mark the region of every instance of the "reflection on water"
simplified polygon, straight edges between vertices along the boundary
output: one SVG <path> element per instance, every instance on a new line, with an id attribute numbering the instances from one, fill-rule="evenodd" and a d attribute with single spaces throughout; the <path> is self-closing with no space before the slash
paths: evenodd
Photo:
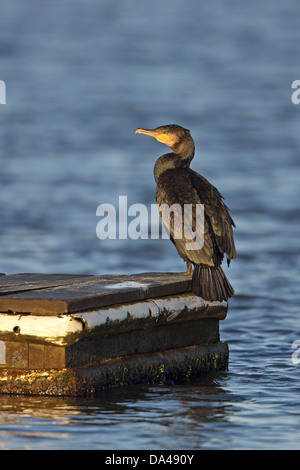
<path id="1" fill-rule="evenodd" d="M 218 377 L 211 376 L 191 387 L 157 387 L 153 388 L 144 386 L 132 387 L 105 392 L 92 399 L 64 398 L 0 397 L 0 404 L 2 413 L 1 432 L 3 437 L 2 448 L 17 448 L 22 445 L 42 449 L 46 442 L 48 448 L 85 448 L 112 449 L 117 448 L 126 449 L 133 448 L 138 449 L 167 448 L 171 449 L 205 447 L 208 438 L 214 426 L 230 421 L 234 412 L 234 404 L 228 392 L 220 386 Z M 223 439 L 220 434 L 219 438 L 214 430 L 215 440 Z M 243 397 L 234 397 L 240 401 Z M 183 434 L 189 438 L 183 440 Z"/>
<path id="2" fill-rule="evenodd" d="M 1 272 L 60 272 L 81 274 L 130 273 L 150 271 L 183 271 L 185 267 L 169 240 L 99 240 L 96 235 L 96 208 L 102 203 L 118 204 L 120 194 L 128 196 L 128 204 L 141 203 L 149 206 L 155 202 L 154 161 L 166 148 L 150 139 L 138 139 L 133 132 L 138 127 L 152 128 L 167 123 L 177 123 L 190 129 L 197 145 L 192 168 L 207 177 L 225 196 L 237 226 L 236 237 L 238 257 L 226 272 L 236 291 L 226 319 L 221 325 L 221 336 L 230 346 L 230 371 L 203 378 L 192 385 L 166 388 L 143 386 L 112 390 L 90 399 L 0 397 L 0 447 L 5 448 L 147 448 L 299 448 L 299 367 L 291 362 L 292 342 L 299 338 L 300 167 L 299 106 L 291 104 L 292 82 L 299 78 L 299 0 L 236 2 L 185 2 L 181 1 L 121 2 L 117 0 L 62 2 L 56 5 L 37 1 L 4 0 L 1 7 L 0 38 L 1 80 L 5 81 L 7 89 L 6 105 L 0 105 L 0 202 Z"/>
<path id="3" fill-rule="evenodd" d="M 269 379 L 261 383 L 261 367 L 253 368 L 242 375 L 235 372 L 212 374 L 187 386 L 163 387 L 138 386 L 111 390 L 89 398 L 0 397 L 1 417 L 1 449 L 8 449 L 117 449 L 121 450 L 132 449 L 212 449 L 224 448 L 241 449 L 249 447 L 249 438 L 251 448 L 297 448 L 297 436 L 293 427 L 297 397 L 284 407 L 284 413 L 278 410 L 278 397 L 288 382 L 293 387 L 292 381 L 281 380 L 277 385 L 271 384 L 275 380 Z M 256 384 L 256 391 L 249 393 L 249 384 Z M 298 393 L 300 389 L 292 391 Z"/>

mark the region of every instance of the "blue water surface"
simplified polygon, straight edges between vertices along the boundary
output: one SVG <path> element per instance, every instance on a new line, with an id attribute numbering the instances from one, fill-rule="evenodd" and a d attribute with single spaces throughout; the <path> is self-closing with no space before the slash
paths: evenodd
<path id="1" fill-rule="evenodd" d="M 191 166 L 211 181 L 225 197 L 237 226 L 235 235 L 238 257 L 226 272 L 237 293 L 230 303 L 228 316 L 221 324 L 221 339 L 228 342 L 230 350 L 229 370 L 200 378 L 188 386 L 136 386 L 111 390 L 90 398 L 0 397 L 0 449 L 300 449 L 300 364 L 292 362 L 292 342 L 300 339 L 299 307 L 300 303 L 299 251 L 300 189 L 300 106 L 292 102 L 292 82 L 300 79 L 299 19 L 300 5 L 298 0 L 254 0 L 250 2 L 181 0 L 128 0 L 68 0 L 47 2 L 14 0 L 2 0 L 0 8 L 0 79 L 6 83 L 6 105 L 0 105 L 0 238 L 1 242 L 0 271 L 9 274 L 22 272 L 92 274 L 182 271 L 186 268 L 169 239 L 99 240 L 96 235 L 96 208 L 103 203 L 118 204 L 119 195 L 127 195 L 128 204 L 143 203 L 150 207 L 155 201 L 153 166 L 157 157 L 167 150 L 164 146 L 147 137 L 133 134 L 137 127 L 150 128 L 174 122 L 190 129 L 196 143 L 196 156 Z"/>

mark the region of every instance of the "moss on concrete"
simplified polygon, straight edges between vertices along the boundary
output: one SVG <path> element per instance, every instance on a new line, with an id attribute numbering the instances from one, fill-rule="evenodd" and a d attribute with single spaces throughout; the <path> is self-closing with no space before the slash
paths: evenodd
<path id="1" fill-rule="evenodd" d="M 142 383 L 151 384 L 174 384 L 187 383 L 192 379 L 213 370 L 227 370 L 229 353 L 227 343 L 220 342 L 215 344 L 204 346 L 193 346 L 151 354 L 145 354 L 109 360 L 89 366 L 57 370 L 37 371 L 28 371 L 1 369 L 0 374 L 0 394 L 9 394 L 63 396 L 87 396 L 108 388 Z"/>

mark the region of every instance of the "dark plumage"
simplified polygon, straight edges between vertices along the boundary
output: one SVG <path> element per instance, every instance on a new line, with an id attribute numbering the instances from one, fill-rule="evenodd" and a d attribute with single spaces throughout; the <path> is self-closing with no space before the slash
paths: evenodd
<path id="1" fill-rule="evenodd" d="M 226 301 L 232 296 L 234 292 L 221 267 L 222 261 L 226 253 L 228 266 L 230 262 L 236 255 L 232 229 L 235 225 L 218 190 L 203 177 L 189 168 L 195 152 L 194 142 L 188 130 L 176 125 L 169 125 L 151 129 L 137 129 L 136 133 L 150 135 L 171 148 L 174 152 L 163 155 L 155 162 L 154 175 L 157 186 L 156 199 L 158 206 L 165 204 L 169 206 L 176 204 L 184 215 L 184 204 L 190 204 L 193 209 L 191 223 L 195 234 L 196 227 L 196 204 L 204 204 L 204 222 L 201 243 L 196 240 L 191 251 L 186 246 L 191 240 L 191 232 L 188 238 L 183 227 L 185 220 L 178 221 L 175 210 L 171 217 L 170 230 L 170 238 L 176 247 L 179 254 L 187 263 L 187 274 L 193 274 L 192 285 L 194 293 L 207 301 Z M 168 221 L 165 212 L 160 209 L 160 215 L 165 225 Z"/>

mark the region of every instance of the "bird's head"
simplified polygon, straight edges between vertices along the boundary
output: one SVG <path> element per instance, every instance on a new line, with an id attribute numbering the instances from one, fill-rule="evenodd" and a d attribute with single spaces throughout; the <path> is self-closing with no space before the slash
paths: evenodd
<path id="1" fill-rule="evenodd" d="M 135 133 L 145 134 L 154 137 L 158 141 L 166 145 L 176 152 L 177 149 L 179 149 L 184 145 L 193 143 L 193 140 L 188 129 L 186 129 L 178 125 L 172 124 L 158 127 L 154 129 L 146 129 L 140 128 L 136 129 Z"/>

